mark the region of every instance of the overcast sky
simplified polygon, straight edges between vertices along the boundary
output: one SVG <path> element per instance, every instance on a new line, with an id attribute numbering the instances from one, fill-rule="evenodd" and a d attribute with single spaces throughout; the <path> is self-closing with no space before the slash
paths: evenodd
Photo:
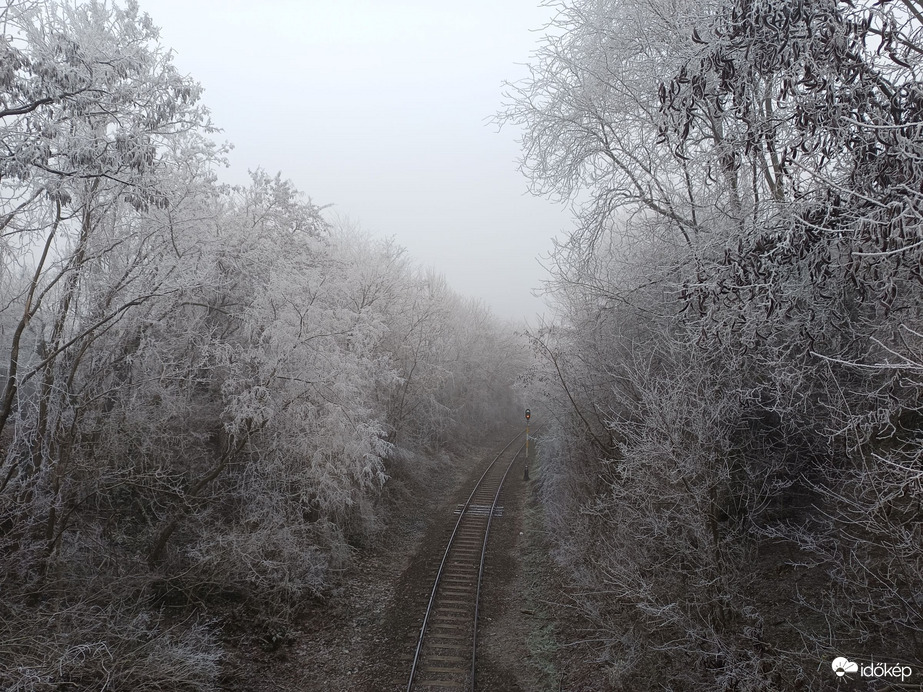
<path id="1" fill-rule="evenodd" d="M 502 82 L 526 76 L 526 63 L 553 11 L 534 0 L 469 0 L 456 6 L 430 0 L 263 0 L 140 0 L 141 6 L 161 29 L 162 44 L 175 50 L 175 65 L 205 86 L 204 100 L 223 136 L 235 146 L 224 179 L 233 183 L 247 182 L 247 170 L 259 167 L 290 179 L 315 202 L 351 219 L 376 236 L 393 236 L 417 261 L 443 272 L 457 292 L 485 300 L 501 318 L 534 318 L 544 307 L 531 293 L 545 275 L 537 258 L 551 250 L 550 238 L 570 228 L 570 218 L 564 207 L 528 194 L 525 178 L 517 171 L 518 132 L 509 127 L 499 131 L 486 121 L 502 106 Z"/>

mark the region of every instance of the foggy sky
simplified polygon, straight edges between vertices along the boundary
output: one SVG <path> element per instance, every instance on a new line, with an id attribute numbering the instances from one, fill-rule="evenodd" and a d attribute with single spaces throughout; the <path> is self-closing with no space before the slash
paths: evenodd
<path id="1" fill-rule="evenodd" d="M 400 2 L 363 0 L 254 2 L 186 0 L 140 0 L 141 7 L 161 29 L 162 44 L 175 50 L 174 62 L 182 73 L 190 74 L 206 88 L 203 100 L 224 138 L 235 145 L 223 181 L 246 183 L 249 169 L 260 167 L 289 179 L 319 205 L 333 205 L 329 213 L 352 219 L 374 235 L 395 238 L 417 261 L 443 272 L 457 292 L 485 300 L 501 318 L 533 318 L 544 306 L 529 293 L 546 276 L 537 258 L 551 249 L 551 238 L 571 225 L 564 207 L 528 195 L 526 179 L 516 170 L 518 132 L 486 122 L 502 106 L 502 81 L 519 79 L 528 73 L 524 66 L 553 10 L 537 6 L 538 0 L 475 0 L 452 6 L 425 0 Z"/>

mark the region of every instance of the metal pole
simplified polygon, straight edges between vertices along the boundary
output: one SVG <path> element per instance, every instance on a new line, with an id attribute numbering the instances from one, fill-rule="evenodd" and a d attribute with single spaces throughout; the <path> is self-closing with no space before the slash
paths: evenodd
<path id="1" fill-rule="evenodd" d="M 527 422 L 526 431 L 525 461 L 524 474 L 523 480 L 528 482 L 529 478 L 529 426 Z"/>

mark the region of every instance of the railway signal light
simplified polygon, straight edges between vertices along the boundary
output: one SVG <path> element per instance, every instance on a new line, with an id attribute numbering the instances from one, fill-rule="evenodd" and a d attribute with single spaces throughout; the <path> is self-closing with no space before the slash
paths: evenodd
<path id="1" fill-rule="evenodd" d="M 525 417 L 527 421 L 530 420 L 531 414 L 530 409 L 527 408 L 525 411 Z"/>

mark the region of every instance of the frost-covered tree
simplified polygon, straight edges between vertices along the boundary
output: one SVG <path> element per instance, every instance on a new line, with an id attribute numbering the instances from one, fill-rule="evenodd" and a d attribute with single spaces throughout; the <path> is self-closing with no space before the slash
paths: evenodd
<path id="1" fill-rule="evenodd" d="M 578 529 L 562 524 L 575 572 L 600 591 L 585 604 L 604 635 L 613 680 L 626 686 L 651 667 L 645 651 L 669 651 L 675 685 L 699 675 L 704 686 L 767 689 L 798 678 L 820 686 L 808 663 L 863 644 L 870 651 L 920 660 L 919 606 L 910 595 L 919 591 L 919 538 L 905 523 L 918 505 L 920 284 L 918 87 L 920 8 L 916 3 L 766 2 L 578 2 L 561 2 L 553 33 L 537 51 L 531 78 L 513 86 L 501 120 L 525 126 L 523 167 L 537 190 L 579 199 L 578 231 L 558 248 L 551 290 L 561 310 L 559 322 L 533 335 L 544 380 L 563 432 L 548 497 Z M 788 561 L 813 587 L 781 598 L 800 614 L 791 628 L 776 616 L 778 605 L 759 596 Z"/>
<path id="2" fill-rule="evenodd" d="M 3 687 L 37 690 L 68 683 L 93 687 L 113 675 L 112 655 L 128 664 L 116 676 L 128 686 L 160 685 L 172 665 L 176 685 L 205 690 L 214 676 L 216 656 L 213 642 L 202 630 L 197 648 L 164 636 L 157 615 L 146 616 L 125 601 L 133 587 L 112 577 L 134 572 L 124 554 L 104 556 L 94 542 L 105 541 L 111 496 L 129 480 L 113 466 L 105 442 L 116 392 L 95 386 L 132 357 L 132 339 L 165 296 L 176 294 L 182 281 L 177 269 L 190 245 L 176 238 L 174 222 L 183 201 L 209 185 L 209 165 L 219 151 L 204 138 L 211 126 L 198 102 L 199 86 L 178 73 L 156 39 L 156 30 L 135 5 L 9 2 L 0 10 L 3 29 L 0 41 L 0 270 L 2 335 L 0 340 L 0 550 L 3 562 Z M 50 596 L 37 604 L 24 596 L 44 591 Z M 156 643 L 145 651 L 135 636 Z"/>
<path id="3" fill-rule="evenodd" d="M 391 470 L 458 443 L 470 425 L 503 425 L 498 411 L 511 400 L 508 337 L 487 311 L 456 296 L 440 276 L 417 269 L 393 242 L 380 242 L 332 227 L 319 208 L 281 177 L 255 171 L 248 186 L 219 186 L 214 170 L 224 151 L 208 139 L 214 133 L 195 81 L 178 73 L 150 20 L 133 1 L 9 0 L 0 7 L 0 592 L 0 687 L 7 689 L 213 689 L 220 665 L 219 622 L 163 625 L 162 605 L 209 607 L 230 598 L 251 612 L 256 631 L 288 626 L 315 596 L 328 595 L 354 555 L 387 521 L 386 488 Z M 490 397 L 471 396 L 488 384 Z"/>
<path id="4" fill-rule="evenodd" d="M 53 361 L 74 344 L 75 337 L 103 326 L 125 312 L 123 305 L 113 305 L 92 324 L 70 324 L 79 295 L 81 271 L 86 263 L 102 258 L 120 239 L 121 226 L 112 217 L 123 204 L 137 211 L 169 204 L 165 173 L 182 156 L 184 167 L 194 168 L 215 151 L 199 134 L 209 128 L 206 112 L 197 103 L 200 87 L 175 71 L 166 52 L 153 43 L 157 31 L 133 3 L 125 9 L 99 4 L 8 2 L 2 11 L 3 26 L 0 116 L 4 149 L 0 154 L 0 177 L 3 183 L 2 252 L 6 282 L 18 277 L 19 293 L 4 302 L 4 312 L 14 311 L 16 319 L 0 402 L 0 435 L 14 410 L 17 387 L 40 368 L 43 380 L 52 377 Z M 57 307 L 45 334 L 41 361 L 29 372 L 23 372 L 23 337 L 33 317 L 51 302 Z"/>

